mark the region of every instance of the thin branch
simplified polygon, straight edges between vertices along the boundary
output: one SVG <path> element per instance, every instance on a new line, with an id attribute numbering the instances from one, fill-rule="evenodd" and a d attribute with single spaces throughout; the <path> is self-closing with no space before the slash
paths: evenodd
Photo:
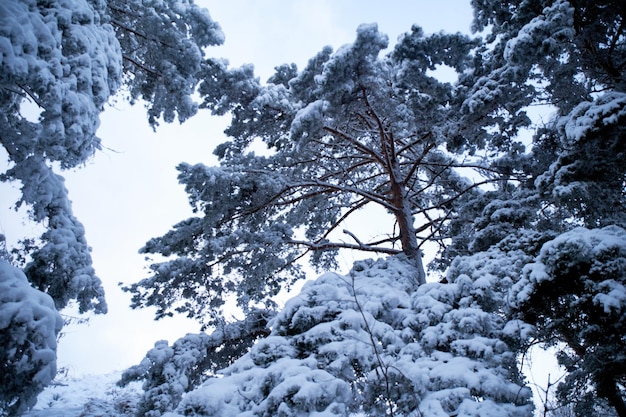
<path id="1" fill-rule="evenodd" d="M 324 234 L 321 239 L 325 239 L 347 218 L 353 213 L 368 204 L 369 202 L 367 199 L 363 198 L 361 200 L 357 200 L 352 207 L 347 210 L 341 217 L 330 226 Z"/>
<path id="2" fill-rule="evenodd" d="M 430 170 L 433 175 L 424 186 L 417 190 L 414 189 L 413 186 L 407 188 L 408 197 L 410 200 L 413 196 L 421 194 L 431 187 L 436 184 L 436 180 L 444 174 L 447 170 L 445 167 L 437 172 Z M 417 177 L 416 180 L 417 182 Z"/>
<path id="3" fill-rule="evenodd" d="M 15 84 L 24 91 L 39 107 L 45 109 L 44 105 L 30 89 L 30 88 L 24 85 L 20 84 Z M 5 87 L 7 90 L 12 91 L 7 88 Z M 20 93 L 15 92 L 18 94 Z"/>
<path id="4" fill-rule="evenodd" d="M 386 169 L 390 179 L 393 183 L 398 183 L 395 170 L 392 168 L 397 164 L 397 160 L 395 152 L 395 146 L 393 136 L 387 134 L 384 124 L 374 109 L 369 101 L 365 88 L 361 88 L 362 97 L 367 109 L 367 114 L 374 119 L 377 127 L 378 135 L 380 139 L 381 147 L 385 160 L 382 166 Z"/>
<path id="5" fill-rule="evenodd" d="M 486 184 L 494 182 L 496 180 L 485 180 L 480 182 L 474 183 L 470 186 L 452 196 L 447 199 L 442 201 L 437 204 L 427 208 L 419 210 L 412 214 L 417 214 L 422 213 L 428 210 L 440 209 L 446 205 L 454 201 L 459 198 L 466 193 L 473 189 Z"/>
<path id="6" fill-rule="evenodd" d="M 385 162 L 379 154 L 374 150 L 362 144 L 353 138 L 349 135 L 334 128 L 326 126 L 322 128 L 331 134 L 336 136 L 347 141 L 358 149 L 370 156 L 376 161 L 383 166 L 385 166 Z"/>
<path id="7" fill-rule="evenodd" d="M 157 43 L 161 45 L 169 48 L 174 49 L 174 47 L 158 39 L 149 37 L 144 34 L 124 25 L 124 24 L 116 20 L 112 20 L 111 23 L 115 26 L 119 28 L 145 40 Z"/>
<path id="8" fill-rule="evenodd" d="M 364 311 L 357 297 L 355 283 L 355 277 L 354 273 L 351 273 L 351 286 L 353 298 L 357 308 L 363 320 L 365 326 L 365 330 L 368 335 L 374 353 L 385 382 L 386 398 L 389 410 L 389 416 L 394 417 L 394 410 L 391 395 L 391 386 L 388 371 L 388 367 L 384 362 L 377 346 L 373 331 L 368 321 Z"/>
<path id="9" fill-rule="evenodd" d="M 400 241 L 400 236 L 397 236 L 393 235 L 383 239 L 380 239 L 376 241 L 368 242 L 367 245 L 372 246 L 377 246 L 388 243 L 395 244 L 399 239 Z"/>
<path id="10" fill-rule="evenodd" d="M 360 196 L 374 203 L 376 203 L 386 208 L 391 211 L 398 209 L 387 200 L 384 196 L 356 188 L 356 187 L 338 185 L 318 180 L 307 180 L 292 184 L 289 187 L 322 187 L 330 190 L 355 194 Z"/>
<path id="11" fill-rule="evenodd" d="M 433 141 L 433 143 L 427 145 L 423 150 L 420 156 L 416 158 L 416 159 L 413 163 L 409 171 L 406 175 L 403 181 L 403 185 L 404 184 L 408 183 L 409 179 L 413 176 L 415 172 L 419 167 L 422 163 L 423 160 L 428 154 L 432 149 L 436 147 L 436 145 Z"/>
<path id="12" fill-rule="evenodd" d="M 155 77 L 160 78 L 162 77 L 162 74 L 161 74 L 156 71 L 146 67 L 145 66 L 134 59 L 126 55 L 123 55 L 123 59 L 131 63 L 140 69 L 155 76 Z"/>
<path id="13" fill-rule="evenodd" d="M 361 247 L 365 246 L 353 233 L 346 229 L 345 230 L 344 228 L 343 233 L 348 235 L 354 239 L 357 244 Z"/>
<path id="14" fill-rule="evenodd" d="M 398 155 L 402 154 L 405 151 L 411 149 L 417 144 L 423 141 L 429 137 L 432 136 L 432 131 L 431 133 L 430 131 L 425 134 L 406 144 L 403 144 L 403 147 L 398 151 Z"/>
<path id="15" fill-rule="evenodd" d="M 326 250 L 343 249 L 362 250 L 360 251 L 382 253 L 392 255 L 396 255 L 403 252 L 401 250 L 389 248 L 364 245 L 351 244 L 343 242 L 320 242 L 318 243 L 307 241 L 291 239 L 286 243 L 303 246 L 315 251 Z"/>

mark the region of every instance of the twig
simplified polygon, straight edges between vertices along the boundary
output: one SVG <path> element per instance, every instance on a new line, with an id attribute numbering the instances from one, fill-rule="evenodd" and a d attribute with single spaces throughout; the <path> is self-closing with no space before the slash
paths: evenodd
<path id="1" fill-rule="evenodd" d="M 390 416 L 394 417 L 393 404 L 391 397 L 391 390 L 388 372 L 388 366 L 384 363 L 375 341 L 372 328 L 371 328 L 356 294 L 355 281 L 354 273 L 351 273 L 351 284 L 352 292 L 355 304 L 364 322 L 366 332 L 367 332 L 379 367 L 384 379 L 388 407 Z"/>

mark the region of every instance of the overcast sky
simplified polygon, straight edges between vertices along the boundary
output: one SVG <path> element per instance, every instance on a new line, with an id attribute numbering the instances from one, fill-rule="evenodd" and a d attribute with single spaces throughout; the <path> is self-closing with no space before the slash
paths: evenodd
<path id="1" fill-rule="evenodd" d="M 117 103 L 104 113 L 99 134 L 105 148 L 83 168 L 64 174 L 75 214 L 84 225 L 98 276 L 103 280 L 110 312 L 104 316 L 92 316 L 89 325 L 68 327 L 59 347 L 59 366 L 68 367 L 70 375 L 98 374 L 123 369 L 138 363 L 158 339 L 166 339 L 172 342 L 186 333 L 199 331 L 199 324 L 179 318 L 153 322 L 153 310 L 129 310 L 129 295 L 121 292 L 117 282 L 132 283 L 144 277 L 146 263 L 137 251 L 149 238 L 162 235 L 174 224 L 191 215 L 183 188 L 177 183 L 175 166 L 180 162 L 214 164 L 215 160 L 212 154 L 214 147 L 225 139 L 222 132 L 228 121 L 201 113 L 183 124 L 162 125 L 155 133 L 149 128 L 143 107 Z M 353 41 L 358 24 L 376 22 L 393 43 L 400 34 L 410 30 L 412 24 L 419 24 L 428 34 L 442 30 L 449 32 L 468 32 L 472 16 L 468 0 L 384 0 L 202 0 L 196 2 L 208 9 L 212 17 L 221 25 L 226 37 L 226 45 L 208 50 L 211 56 L 228 58 L 233 67 L 252 62 L 262 80 L 268 79 L 276 65 L 294 61 L 301 69 L 311 57 L 328 44 L 335 48 Z M 4 184 L 0 189 L 0 229 L 11 241 L 35 230 L 7 210 L 15 201 L 17 194 Z"/>

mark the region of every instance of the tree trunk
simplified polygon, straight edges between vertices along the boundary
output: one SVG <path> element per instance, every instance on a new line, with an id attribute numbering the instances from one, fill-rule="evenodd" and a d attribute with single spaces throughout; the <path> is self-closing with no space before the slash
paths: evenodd
<path id="1" fill-rule="evenodd" d="M 618 387 L 616 383 L 613 381 L 608 384 L 609 385 L 602 393 L 609 403 L 616 411 L 619 417 L 626 417 L 626 405 Z"/>
<path id="2" fill-rule="evenodd" d="M 418 285 L 424 284 L 426 275 L 422 260 L 422 254 L 417 241 L 416 231 L 414 225 L 409 203 L 406 199 L 406 190 L 402 185 L 394 181 L 391 185 L 391 190 L 392 200 L 396 209 L 393 213 L 396 219 L 398 225 L 401 244 L 403 252 L 416 268 L 417 279 L 416 280 Z"/>
<path id="3" fill-rule="evenodd" d="M 380 160 L 389 177 L 390 191 L 391 202 L 394 208 L 392 210 L 398 225 L 402 251 L 413 265 L 416 271 L 416 283 L 419 286 L 425 283 L 425 272 L 422 260 L 422 254 L 417 241 L 416 231 L 414 226 L 411 205 L 407 198 L 408 194 L 398 160 L 393 133 L 385 127 L 383 120 L 379 117 L 369 103 L 365 89 L 363 89 L 363 98 L 369 115 L 373 117 L 378 130 L 380 141 L 381 156 Z"/>

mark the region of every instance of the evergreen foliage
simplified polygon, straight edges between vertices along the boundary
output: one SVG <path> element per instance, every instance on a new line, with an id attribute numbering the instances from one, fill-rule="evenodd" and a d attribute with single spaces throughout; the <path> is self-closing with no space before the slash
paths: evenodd
<path id="1" fill-rule="evenodd" d="M 61 176 L 54 172 L 53 165 L 67 170 L 84 164 L 102 145 L 96 135 L 100 114 L 109 100 L 124 86 L 129 90 L 131 100 L 143 99 L 149 103 L 149 122 L 155 126 L 159 117 L 170 123 L 176 113 L 182 122 L 198 110 L 191 98 L 203 66 L 203 47 L 223 42 L 223 33 L 206 11 L 188 1 L 131 2 L 68 0 L 44 3 L 9 0 L 0 4 L 0 39 L 2 43 L 0 114 L 1 142 L 8 156 L 9 169 L 0 175 L 1 181 L 20 181 L 22 195 L 16 206 L 26 205 L 34 222 L 46 223 L 46 232 L 38 239 L 25 239 L 21 250 L 26 273 L 33 285 L 51 295 L 60 310 L 72 300 L 77 300 L 81 312 L 91 310 L 104 314 L 107 308 L 101 283 L 91 265 L 90 250 L 85 239 L 83 226 L 72 214 L 71 204 Z M 36 121 L 25 109 L 28 100 L 42 111 Z"/>
<path id="2" fill-rule="evenodd" d="M 514 94 L 518 86 L 524 86 L 525 104 L 549 104 L 555 111 L 553 118 L 534 131 L 532 147 L 526 155 L 507 155 L 502 161 L 515 162 L 514 169 L 523 180 L 498 193 L 477 208 L 473 207 L 459 219 L 469 219 L 472 213 L 483 213 L 476 219 L 455 227 L 462 232 L 449 254 L 470 253 L 495 244 L 500 247 L 514 244 L 535 259 L 523 269 L 522 278 L 511 295 L 515 302 L 511 313 L 537 327 L 537 341 L 562 348 L 558 359 L 569 373 L 564 383 L 559 385 L 559 398 L 563 406 L 572 406 L 577 415 L 606 415 L 608 406 L 617 415 L 626 416 L 624 386 L 620 372 L 624 346 L 622 322 L 623 267 L 622 238 L 625 225 L 626 169 L 624 162 L 624 85 L 626 66 L 625 8 L 620 2 L 604 1 L 591 3 L 575 1 L 502 2 L 474 1 L 477 30 L 492 24 L 491 48 L 482 55 L 483 70 L 472 96 L 485 97 L 481 86 L 490 85 L 491 94 Z M 499 115 L 507 105 L 511 114 L 524 111 L 523 107 L 509 107 L 515 100 L 492 100 Z M 490 214 L 488 224 L 482 220 L 494 204 L 500 208 Z M 490 238 L 483 244 L 475 245 L 482 235 Z M 612 303 L 614 309 L 606 307 L 601 300 Z M 516 225 L 522 230 L 511 235 Z M 506 73 L 510 78 L 497 77 Z"/>
<path id="3" fill-rule="evenodd" d="M 251 351 L 185 397 L 175 412 L 185 415 L 350 415 L 527 415 L 532 411 L 515 359 L 536 342 L 560 347 L 559 361 L 570 372 L 558 390 L 563 409 L 586 415 L 610 412 L 625 416 L 623 387 L 624 318 L 623 239 L 626 176 L 624 158 L 625 8 L 618 2 L 474 0 L 475 31 L 489 30 L 483 42 L 445 33 L 425 36 L 418 26 L 402 37 L 389 55 L 379 56 L 387 41 L 373 26 L 360 26 L 355 42 L 336 51 L 325 48 L 300 73 L 294 65 L 281 65 L 265 85 L 256 80 L 250 66 L 229 70 L 224 62 L 212 61 L 215 77 L 206 77 L 201 87 L 204 104 L 215 113 L 233 115 L 227 133 L 233 139 L 217 148 L 220 167 L 180 165 L 180 176 L 199 215 L 180 223 L 169 234 L 149 241 L 143 251 L 172 257 L 169 261 L 152 264 L 154 275 L 127 289 L 135 293 L 134 306 L 157 305 L 161 316 L 177 310 L 192 316 L 219 317 L 224 297 L 234 292 L 243 308 L 267 301 L 281 286 L 300 277 L 295 261 L 310 252 L 312 265 L 328 269 L 338 248 L 350 248 L 394 255 L 382 264 L 357 264 L 349 277 L 327 274 L 306 286 L 270 323 L 271 335 L 252 346 Z M 373 202 L 393 213 L 397 228 L 387 238 L 365 243 L 352 231 L 346 231 L 352 242 L 335 238 L 344 218 Z M 416 256 L 426 240 L 442 243 L 435 265 L 446 272 L 445 284 L 426 283 Z M 533 106 L 544 106 L 555 113 L 542 126 L 533 125 L 529 113 Z M 441 83 L 430 73 L 440 65 L 452 67 L 458 75 L 453 83 Z M 484 389 L 469 382 L 467 368 L 500 381 Z M 245 152 L 259 138 L 271 152 L 263 157 Z M 460 177 L 457 168 L 475 168 L 474 183 Z M 379 265 L 399 265 L 398 252 L 409 262 L 390 273 Z"/>
<path id="4" fill-rule="evenodd" d="M 388 56 L 380 56 L 388 41 L 375 25 L 362 25 L 353 44 L 346 45 L 333 53 L 328 47 L 314 57 L 300 73 L 293 65 L 278 67 L 275 75 L 262 86 L 248 67 L 230 70 L 221 63 L 214 63 L 224 72 L 218 77 L 205 79 L 199 90 L 204 94 L 204 104 L 217 114 L 232 113 L 231 124 L 226 131 L 233 139 L 215 149 L 222 162 L 218 167 L 183 164 L 179 165 L 179 181 L 184 184 L 196 216 L 178 223 L 168 234 L 148 241 L 141 252 L 167 256 L 166 261 L 151 264 L 152 276 L 124 288 L 133 294 L 133 307 L 157 306 L 157 318 L 177 312 L 209 322 L 219 320 L 224 302 L 232 294 L 244 310 L 254 305 L 272 307 L 271 297 L 303 276 L 298 261 L 307 256 L 312 266 L 326 270 L 334 267 L 338 250 L 345 249 L 388 254 L 404 253 L 414 265 L 416 283 L 426 282 L 421 249 L 426 242 L 442 242 L 447 236 L 441 232 L 455 211 L 454 202 L 467 200 L 484 181 L 472 182 L 458 173 L 459 168 L 477 169 L 483 166 L 458 159 L 446 149 L 449 131 L 454 131 L 462 89 L 436 79 L 429 72 L 444 64 L 461 74 L 471 66 L 471 52 L 478 42 L 460 34 L 427 36 L 415 26 Z M 345 227 L 346 220 L 363 209 L 376 205 L 389 213 L 389 234 L 370 240 Z M 258 138 L 268 147 L 269 155 L 256 155 L 247 149 Z M 494 167 L 485 182 L 495 181 L 500 172 Z"/>
<path id="5" fill-rule="evenodd" d="M 391 257 L 385 260 L 357 262 L 348 276 L 328 273 L 306 284 L 299 295 L 288 302 L 271 324 L 272 333 L 254 345 L 248 353 L 223 371 L 223 377 L 209 379 L 199 388 L 186 396 L 178 408 L 178 413 L 185 416 L 304 415 L 360 415 L 483 416 L 531 416 L 532 410 L 530 390 L 523 386 L 512 347 L 525 339 L 528 326 L 516 320 L 509 322 L 503 319 L 504 295 L 511 282 L 502 256 L 480 260 L 470 267 L 455 269 L 449 277 L 450 284 L 431 283 L 415 288 L 414 272 L 404 258 Z M 470 269 L 475 277 L 463 274 Z M 482 262 L 480 274 L 475 266 Z"/>
<path id="6" fill-rule="evenodd" d="M 30 286 L 26 277 L 20 270 L 11 266 L 5 259 L 0 259 L 0 416 L 19 416 L 35 404 L 38 394 L 54 379 L 56 372 L 56 358 L 57 336 L 61 329 L 63 321 L 50 296 Z"/>
<path id="7" fill-rule="evenodd" d="M 80 312 L 107 313 L 107 307 L 101 281 L 95 274 L 83 224 L 74 216 L 63 177 L 55 171 L 80 167 L 103 146 L 96 134 L 100 113 L 121 88 L 126 87 L 132 101 L 142 99 L 149 103 L 149 122 L 155 126 L 159 117 L 170 123 L 176 114 L 181 122 L 193 114 L 199 108 L 191 99 L 203 68 L 204 47 L 221 43 L 224 35 L 205 10 L 186 0 L 139 1 L 60 0 L 56 1 L 6 0 L 0 3 L 0 140 L 8 161 L 6 171 L 0 174 L 0 181 L 20 183 L 21 196 L 15 207 L 26 206 L 32 221 L 44 225 L 45 230 L 39 238 L 25 236 L 20 247 L 10 249 L 34 289 L 20 293 L 32 301 L 45 299 L 41 292 L 49 294 L 58 310 L 75 302 Z M 2 410 L 10 413 L 21 412 L 33 404 L 36 395 L 54 376 L 56 345 L 49 344 L 58 330 L 56 316 L 50 312 L 45 320 L 40 312 L 32 313 L 27 299 L 12 300 L 16 292 L 3 293 L 0 302 L 0 319 L 3 342 L 0 346 L 2 384 Z M 18 301 L 26 310 L 15 319 L 13 310 Z M 44 339 L 50 348 L 44 353 L 38 353 Z M 48 307 L 47 301 L 42 301 L 42 311 Z M 30 288 L 26 282 L 18 284 Z"/>
<path id="8" fill-rule="evenodd" d="M 626 364 L 624 335 L 626 331 L 626 231 L 616 225 L 598 229 L 576 228 L 544 244 L 535 262 L 527 264 L 524 268 L 524 276 L 515 286 L 512 292 L 512 301 L 518 316 L 528 323 L 533 323 L 537 328 L 539 337 L 547 343 L 564 343 L 566 348 L 560 351 L 558 359 L 568 372 L 565 382 L 558 387 L 561 402 L 575 404 L 575 411 L 581 415 L 593 415 L 593 410 L 599 399 L 607 401 L 620 415 L 624 415 L 626 408 L 621 390 L 626 381 Z"/>
<path id="9" fill-rule="evenodd" d="M 203 333 L 187 335 L 179 339 L 170 347 L 166 341 L 158 341 L 140 364 L 130 368 L 123 373 L 118 385 L 126 386 L 133 381 L 143 381 L 144 394 L 138 404 L 137 415 L 157 417 L 177 407 L 184 393 L 190 391 L 244 354 L 256 340 L 269 334 L 267 325 L 272 313 L 257 310 L 248 314 L 244 320 L 237 322 L 225 323 L 210 335 Z"/>
<path id="10" fill-rule="evenodd" d="M 384 56 L 389 40 L 373 25 L 360 25 L 355 41 L 336 50 L 326 47 L 301 70 L 292 64 L 281 65 L 265 84 L 256 79 L 251 65 L 230 69 L 225 61 L 204 57 L 203 48 L 224 41 L 218 25 L 191 1 L 8 0 L 0 3 L 0 139 L 10 163 L 0 180 L 21 182 L 21 199 L 34 221 L 45 223 L 45 233 L 13 250 L 26 275 L 0 260 L 1 414 L 20 415 L 54 375 L 56 339 L 61 323 L 57 310 L 75 302 L 81 311 L 107 312 L 102 286 L 93 269 L 83 227 L 73 214 L 63 179 L 55 170 L 79 167 L 102 146 L 96 134 L 103 106 L 124 86 L 131 102 L 146 100 L 149 123 L 184 121 L 204 106 L 217 115 L 230 115 L 229 141 L 216 148 L 220 166 L 179 164 L 179 176 L 195 213 L 163 236 L 149 240 L 141 251 L 153 257 L 149 276 L 124 288 L 133 294 L 132 307 L 157 306 L 157 319 L 178 312 L 200 320 L 213 333 L 188 335 L 170 345 L 160 340 L 141 363 L 124 373 L 121 384 L 143 379 L 145 392 L 135 412 L 148 416 L 354 415 L 427 416 L 531 416 L 532 399 L 517 362 L 533 342 L 557 347 L 559 363 L 569 372 L 558 388 L 560 404 L 577 415 L 625 414 L 626 230 L 626 7 L 619 0 L 474 0 L 474 31 L 485 31 L 485 39 L 442 33 L 427 35 L 416 25 Z M 357 262 L 347 276 L 328 272 L 310 282 L 278 312 L 274 296 L 304 276 L 300 260 L 326 271 L 336 267 L 337 252 L 343 248 L 386 255 L 385 260 Z M 389 214 L 387 234 L 371 239 L 345 227 L 346 219 L 374 205 Z M 434 265 L 446 273 L 442 282 L 427 282 L 421 254 L 427 241 L 440 246 Z M 223 307 L 233 297 L 246 316 L 239 322 L 225 321 Z M 529 116 L 534 105 L 554 112 L 540 127 Z M 436 77 L 440 66 L 454 70 L 454 79 L 446 83 Z M 37 121 L 25 114 L 26 99 L 42 110 Z M 261 156 L 249 151 L 260 142 L 267 148 Z M 197 87 L 203 102 L 196 104 L 191 97 Z"/>
<path id="11" fill-rule="evenodd" d="M 624 6 L 612 1 L 588 3 L 560 1 L 474 1 L 476 30 L 490 29 L 483 44 L 457 35 L 425 35 L 415 26 L 386 58 L 378 57 L 386 42 L 372 27 L 362 26 L 353 45 L 320 52 L 300 74 L 293 65 L 281 66 L 265 86 L 254 79 L 250 67 L 232 70 L 215 61 L 225 77 L 208 78 L 203 85 L 204 104 L 218 114 L 229 112 L 234 116 L 227 132 L 233 139 L 216 150 L 223 164 L 217 168 L 181 165 L 181 177 L 200 216 L 182 223 L 166 236 L 150 241 L 144 251 L 174 256 L 174 260 L 152 266 L 158 274 L 134 287 L 136 305 L 157 305 L 163 315 L 186 296 L 168 293 L 169 283 L 182 281 L 183 275 L 170 274 L 169 264 L 193 269 L 195 279 L 210 280 L 200 265 L 225 261 L 224 273 L 237 272 L 237 289 L 250 271 L 265 273 L 263 299 L 284 282 L 267 267 L 279 271 L 300 256 L 290 245 L 296 242 L 309 251 L 348 248 L 412 255 L 405 231 L 384 241 L 366 244 L 348 230 L 355 243 L 330 241 L 328 231 L 339 228 L 340 220 L 362 206 L 359 201 L 383 201 L 395 182 L 376 182 L 381 172 L 367 164 L 391 144 L 405 151 L 420 192 L 408 200 L 419 249 L 423 238 L 443 242 L 436 265 L 446 271 L 449 291 L 465 282 L 479 301 L 475 313 L 503 319 L 497 339 L 514 358 L 536 341 L 564 347 L 558 358 L 570 373 L 558 391 L 563 404 L 576 395 L 576 413 L 594 413 L 609 406 L 619 415 L 624 415 L 622 368 L 623 330 L 618 326 L 623 317 L 622 236 L 624 224 L 625 169 L 623 140 L 625 48 Z M 377 362 L 376 354 L 388 353 L 375 337 L 392 338 L 389 322 L 367 329 L 368 316 L 364 316 L 356 341 L 372 341 L 373 353 L 368 362 L 342 346 L 350 325 L 327 325 L 356 307 L 329 308 L 335 298 L 325 293 L 289 320 L 304 327 L 290 330 L 281 321 L 298 302 L 291 300 L 272 325 L 272 335 L 223 372 L 229 388 L 209 398 L 205 392 L 216 387 L 214 382 L 188 396 L 177 410 L 186 415 L 335 413 L 396 414 L 428 413 L 428 396 L 410 389 L 418 377 L 397 381 L 420 362 L 419 354 L 400 366 L 399 350 Z M 462 165 L 452 152 L 486 159 L 471 164 L 493 188 L 471 187 L 450 169 Z M 231 254 L 219 259 L 225 240 L 206 233 L 216 225 L 235 232 Z M 533 126 L 527 111 L 538 104 L 554 110 L 554 117 L 542 126 Z M 323 184 L 333 178 L 333 192 L 359 186 L 356 200 L 331 201 Z M 427 73 L 443 63 L 458 71 L 455 84 L 440 83 Z M 315 173 L 316 182 L 297 195 L 293 172 Z M 261 138 L 273 153 L 262 157 L 244 153 L 255 138 Z M 465 413 L 460 396 L 457 402 L 444 400 L 443 415 Z M 433 286 L 418 278 L 410 299 L 416 300 Z M 454 329 L 454 317 L 438 315 L 436 329 Z M 328 268 L 333 257 L 312 254 L 313 264 Z M 264 245 L 269 252 L 259 257 L 241 242 L 255 242 L 255 251 Z M 455 348 L 442 344 L 442 351 L 453 352 L 465 339 L 454 333 Z M 420 349 L 427 350 L 430 331 L 419 335 Z M 495 375 L 506 360 L 501 357 L 488 367 Z M 192 316 L 212 309 L 192 310 L 188 304 L 179 309 Z M 364 295 L 365 303 L 376 304 L 383 295 Z M 523 143 L 523 131 L 534 134 L 527 151 Z M 403 196 L 415 191 L 404 176 Z M 433 376 L 446 366 L 438 362 L 427 375 Z M 224 200 L 216 190 L 233 189 Z M 461 315 L 468 322 L 474 314 L 464 309 Z M 202 251 L 220 241 L 210 256 Z M 330 219 L 321 218 L 339 207 L 343 207 Z M 286 270 L 288 283 L 298 271 Z M 511 300 L 512 304 L 493 303 L 493 299 Z M 510 373 L 507 381 L 524 384 Z M 308 238 L 295 240 L 296 230 Z M 515 415 L 511 408 L 497 415 Z M 483 340 L 479 329 L 472 340 Z M 212 193 L 206 184 L 219 184 Z M 336 382 L 318 387 L 321 380 Z M 436 163 L 447 169 L 431 170 Z M 363 166 L 367 181 L 360 181 Z M 502 297 L 487 297 L 494 290 Z M 407 324 L 403 332 L 416 330 Z M 242 395 L 228 394 L 236 388 Z"/>

